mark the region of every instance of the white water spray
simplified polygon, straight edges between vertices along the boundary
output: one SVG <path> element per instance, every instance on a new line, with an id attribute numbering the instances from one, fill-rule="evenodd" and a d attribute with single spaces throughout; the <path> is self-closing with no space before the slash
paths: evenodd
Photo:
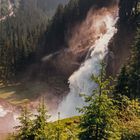
<path id="1" fill-rule="evenodd" d="M 7 115 L 8 111 L 7 113 L 7 109 L 6 111 L 0 104 L 0 117 L 5 117 L 3 116 Z"/>
<path id="2" fill-rule="evenodd" d="M 96 41 L 90 48 L 88 55 L 89 55 L 86 60 L 81 66 L 78 71 L 74 72 L 72 76 L 69 78 L 69 82 L 70 92 L 68 95 L 62 102 L 59 106 L 58 108 L 58 112 L 61 112 L 61 118 L 65 118 L 73 116 L 78 115 L 78 113 L 76 110 L 77 107 L 81 107 L 84 105 L 84 101 L 83 100 L 80 96 L 81 93 L 83 93 L 87 95 L 90 95 L 95 87 L 97 85 L 91 81 L 91 76 L 92 74 L 97 75 L 100 69 L 100 61 L 103 60 L 108 52 L 108 45 L 110 41 L 114 35 L 117 31 L 117 30 L 115 27 L 118 17 L 108 13 L 104 15 L 100 20 L 96 21 L 96 25 L 97 27 L 101 24 L 105 24 L 106 30 L 105 34 L 101 33 L 100 32 L 99 37 Z"/>

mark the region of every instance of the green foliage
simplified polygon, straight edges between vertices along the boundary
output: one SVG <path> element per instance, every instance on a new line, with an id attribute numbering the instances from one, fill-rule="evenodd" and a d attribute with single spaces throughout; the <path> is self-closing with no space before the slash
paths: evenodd
<path id="1" fill-rule="evenodd" d="M 39 38 L 44 30 L 46 30 L 47 19 L 48 20 L 46 15 L 42 15 L 42 12 L 38 11 L 37 10 L 34 3 L 32 4 L 34 5 L 29 5 L 31 4 L 28 0 L 28 7 L 24 1 L 20 1 L 20 5 L 17 12 L 15 10 L 15 17 L 9 17 L 8 16 L 6 20 L 0 22 L 0 34 L 3 36 L 0 36 L 0 79 L 4 81 L 8 80 L 8 79 L 12 78 L 20 72 L 29 64 L 33 61 L 35 51 L 37 47 L 37 45 Z"/>
<path id="2" fill-rule="evenodd" d="M 116 90 L 115 92 L 120 94 L 125 95 L 131 98 L 135 98 L 140 97 L 139 90 L 140 92 L 140 29 L 138 28 L 134 43 L 132 47 L 132 51 L 131 56 L 128 62 L 130 62 L 125 66 L 124 66 L 118 78 L 118 81 L 116 86 Z"/>
<path id="3" fill-rule="evenodd" d="M 32 130 L 34 137 L 35 140 L 43 140 L 47 139 L 46 131 L 47 123 L 48 118 L 49 120 L 49 115 L 47 115 L 47 111 L 45 106 L 44 99 L 39 105 L 39 107 L 37 111 L 38 111 L 38 115 L 36 115 L 36 119 L 33 121 L 34 125 L 32 129 Z"/>
<path id="4" fill-rule="evenodd" d="M 49 127 L 51 131 L 48 131 L 49 135 L 51 136 L 50 139 L 51 140 L 76 140 L 80 139 L 78 137 L 79 131 L 80 133 L 80 128 L 78 127 L 80 122 L 80 117 L 71 117 L 73 118 L 69 118 L 61 120 L 51 123 L 49 123 L 48 129 Z"/>
<path id="5" fill-rule="evenodd" d="M 32 115 L 28 110 L 25 106 L 25 109 L 24 107 L 21 115 L 19 118 L 20 126 L 17 127 L 18 131 L 18 133 L 15 137 L 15 139 L 24 140 L 32 140 L 33 139 L 32 134 L 33 134 L 32 131 L 33 123 L 31 119 Z"/>
<path id="6" fill-rule="evenodd" d="M 97 84 L 97 88 L 93 90 L 93 91 L 92 95 L 88 96 L 83 95 L 85 99 L 86 104 L 80 111 L 82 114 L 80 124 L 81 131 L 78 137 L 82 140 L 94 140 L 92 139 L 99 140 L 136 140 L 140 138 L 140 104 L 138 100 L 132 100 L 126 96 L 124 95 L 118 95 L 114 97 L 112 94 L 114 90 L 113 86 L 111 86 L 112 81 L 111 83 L 112 78 L 106 79 L 105 73 L 104 66 L 101 66 L 101 71 L 98 76 L 92 76 L 92 80 Z M 121 91 L 125 94 L 127 90 L 122 87 L 126 85 L 122 85 L 121 87 L 120 85 L 120 93 Z M 125 72 L 125 68 L 124 71 L 122 72 Z M 121 78 L 120 81 L 122 80 Z"/>
<path id="7" fill-rule="evenodd" d="M 100 140 L 138 140 L 140 137 L 140 104 L 138 100 L 131 100 L 126 96 L 119 95 L 114 98 L 112 96 L 113 88 L 110 84 L 110 79 L 105 79 L 104 68 L 101 68 L 101 72 L 98 77 L 92 75 L 92 78 L 98 85 L 91 96 L 87 96 L 83 95 L 85 98 L 86 106 L 78 110 L 83 114 L 79 117 L 68 118 L 63 120 L 59 120 L 61 115 L 58 117 L 58 121 L 52 123 L 47 121 L 49 117 L 45 106 L 44 101 L 41 101 L 38 108 L 38 114 L 34 116 L 25 108 L 19 119 L 20 121 L 19 132 L 18 130 L 16 135 L 10 139 L 13 140 L 43 140 L 79 140 L 77 139 L 84 140 L 91 140 L 95 139 Z"/>
<path id="8" fill-rule="evenodd" d="M 49 129 L 47 128 L 48 124 L 47 126 L 47 121 L 50 116 L 47 113 L 46 107 L 44 101 L 44 100 L 40 102 L 37 112 L 39 114 L 35 115 L 33 115 L 26 109 L 28 108 L 24 108 L 22 113 L 20 117 L 19 116 L 19 120 L 20 126 L 16 127 L 17 129 L 18 130 L 16 135 L 12 137 L 13 139 L 18 140 L 44 140 L 49 139 L 47 138 L 51 135 L 45 130 Z"/>
<path id="9" fill-rule="evenodd" d="M 63 120 L 59 120 L 55 122 L 51 123 L 50 121 L 48 124 L 47 120 L 49 117 L 47 114 L 46 108 L 43 102 L 39 106 L 38 110 L 38 114 L 37 116 L 31 115 L 27 110 L 26 108 L 26 113 L 23 112 L 21 115 L 20 120 L 22 120 L 22 121 L 19 122 L 21 123 L 20 127 L 16 127 L 19 128 L 16 130 L 18 130 L 16 135 L 12 136 L 9 137 L 9 140 L 23 140 L 21 139 L 28 140 L 78 140 L 78 134 L 80 131 L 79 127 L 78 126 L 80 121 L 79 117 L 68 118 Z M 23 117 L 26 118 L 26 122 L 25 119 L 23 121 Z M 27 124 L 29 125 L 25 125 L 25 123 Z M 28 123 L 26 123 L 27 120 Z"/>
<path id="10" fill-rule="evenodd" d="M 131 21 L 133 21 L 137 19 L 135 18 L 139 18 L 140 10 L 139 12 L 140 8 L 139 10 L 139 3 L 140 5 L 139 0 L 120 0 L 120 20 L 122 20 L 124 22 L 125 21 L 129 23 Z"/>
<path id="11" fill-rule="evenodd" d="M 117 134 L 117 125 L 116 108 L 113 103 L 113 100 L 108 98 L 108 96 L 106 95 L 102 95 L 99 97 L 94 97 L 95 99 L 90 100 L 91 104 L 90 102 L 89 106 L 83 108 L 82 113 L 84 113 L 81 120 L 82 121 L 80 125 L 83 130 L 80 134 L 80 139 L 83 140 L 90 139 L 88 140 L 96 139 L 94 140 L 107 139 L 115 139 L 115 140 L 119 139 L 119 134 Z"/>
<path id="12" fill-rule="evenodd" d="M 0 17 L 6 16 L 8 13 L 8 1 L 2 0 L 0 2 L 1 8 Z"/>
<path id="13" fill-rule="evenodd" d="M 121 95 L 125 95 L 130 96 L 129 94 L 128 87 L 128 81 L 129 83 L 128 78 L 129 75 L 126 69 L 126 66 L 124 66 L 121 70 L 121 72 L 118 77 L 117 82 L 117 84 L 115 88 L 116 88 L 117 92 L 117 93 L 121 93 Z"/>
<path id="14" fill-rule="evenodd" d="M 97 76 L 92 76 L 92 80 L 97 84 L 97 88 L 94 90 L 92 95 L 90 96 L 85 96 L 85 102 L 88 104 L 79 110 L 83 114 L 82 116 L 80 126 L 82 129 L 82 131 L 79 136 L 81 140 L 94 140 L 92 139 L 98 140 L 115 139 L 115 140 L 119 139 L 119 136 L 117 122 L 117 113 L 118 111 L 117 106 L 114 105 L 114 101 L 110 96 L 109 98 L 109 94 L 111 94 L 113 88 L 112 87 L 109 79 L 105 79 L 104 66 L 102 66 L 101 69 L 100 74 Z"/>
<path id="15" fill-rule="evenodd" d="M 123 96 L 119 95 L 117 99 L 117 100 L 119 104 L 118 103 L 119 113 L 118 111 L 117 116 L 119 121 L 119 125 L 121 137 L 121 140 L 136 140 L 140 138 L 140 109 L 140 104 L 138 100 L 132 100 L 125 96 Z"/>

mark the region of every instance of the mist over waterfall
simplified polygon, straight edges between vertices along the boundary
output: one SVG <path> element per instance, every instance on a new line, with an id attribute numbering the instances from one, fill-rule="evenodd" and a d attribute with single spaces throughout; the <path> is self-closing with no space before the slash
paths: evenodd
<path id="1" fill-rule="evenodd" d="M 7 111 L 2 108 L 4 107 L 0 106 L 0 117 L 4 117 L 7 113 Z"/>
<path id="2" fill-rule="evenodd" d="M 108 45 L 110 41 L 114 35 L 117 31 L 117 29 L 115 26 L 118 19 L 118 9 L 117 7 L 109 9 L 104 8 L 93 13 L 90 11 L 85 22 L 89 22 L 87 21 L 92 18 L 92 22 L 90 22 L 90 28 L 95 29 L 95 30 L 94 34 L 90 34 L 92 44 L 89 48 L 89 51 L 86 58 L 84 63 L 81 65 L 79 69 L 70 76 L 69 81 L 69 85 L 70 91 L 66 98 L 63 99 L 58 108 L 58 112 L 61 112 L 61 118 L 65 118 L 73 116 L 78 115 L 78 112 L 76 110 L 77 107 L 82 107 L 84 104 L 84 102 L 80 95 L 82 93 L 89 95 L 91 94 L 96 85 L 92 80 L 91 82 L 91 76 L 92 74 L 97 75 L 100 69 L 100 61 L 104 59 L 108 52 Z M 85 27 L 81 27 L 81 29 L 85 28 Z M 89 37 L 89 34 L 87 34 L 87 37 Z M 82 26 L 84 25 L 85 26 L 87 24 L 83 24 Z M 85 32 L 87 32 L 86 29 Z"/>

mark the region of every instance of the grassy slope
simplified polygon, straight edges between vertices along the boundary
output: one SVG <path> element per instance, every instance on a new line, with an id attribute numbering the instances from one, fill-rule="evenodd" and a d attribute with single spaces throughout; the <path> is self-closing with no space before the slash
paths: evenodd
<path id="1" fill-rule="evenodd" d="M 68 139 L 75 140 L 79 140 L 78 137 L 78 135 L 81 130 L 79 127 L 80 121 L 80 117 L 76 116 L 75 117 L 64 119 L 59 121 L 59 122 L 57 121 L 53 123 L 51 123 L 49 124 L 51 129 L 56 130 L 53 132 L 56 137 L 54 139 L 58 136 L 58 127 L 59 129 L 60 135 L 60 139 L 63 140 L 70 140 Z M 128 121 L 124 122 L 126 121 L 122 122 L 121 121 L 119 125 L 120 129 L 120 135 L 124 135 L 122 136 L 127 140 L 139 140 L 140 138 L 140 118 L 136 118 L 138 119 L 131 120 L 127 122 Z"/>
<path id="2" fill-rule="evenodd" d="M 0 98 L 5 100 L 12 104 L 17 105 L 18 105 L 29 102 L 29 101 L 34 99 L 38 97 L 36 96 L 40 96 L 38 94 L 43 91 L 43 87 L 44 87 L 46 86 L 42 83 L 43 84 L 39 83 L 33 83 L 35 84 L 29 83 L 31 84 L 27 84 L 21 85 L 23 84 L 11 85 L 3 87 L 0 88 Z"/>
<path id="3" fill-rule="evenodd" d="M 19 105 L 30 102 L 30 101 L 34 101 L 38 99 L 42 95 L 49 99 L 55 97 L 61 98 L 63 95 L 68 89 L 68 87 L 64 81 L 61 77 L 52 77 L 48 79 L 50 80 L 44 81 L 40 81 L 42 82 L 37 81 L 27 82 L 11 85 L 3 86 L 5 85 L 0 85 L 0 99 L 4 100 L 14 105 Z"/>
<path id="4" fill-rule="evenodd" d="M 51 134 L 53 136 L 52 139 L 57 139 L 58 135 L 58 131 L 60 135 L 60 139 L 63 140 L 70 140 L 68 139 L 74 140 L 78 140 L 78 135 L 80 131 L 79 125 L 80 119 L 80 117 L 76 116 L 75 117 L 69 118 L 54 122 L 49 124 L 49 131 L 50 129 L 49 134 Z"/>

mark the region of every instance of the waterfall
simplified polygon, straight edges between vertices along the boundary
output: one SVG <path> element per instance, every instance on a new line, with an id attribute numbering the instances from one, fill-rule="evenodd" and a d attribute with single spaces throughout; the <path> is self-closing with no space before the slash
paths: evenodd
<path id="1" fill-rule="evenodd" d="M 5 117 L 3 116 L 7 115 L 8 112 L 0 105 L 0 117 Z"/>
<path id="2" fill-rule="evenodd" d="M 118 17 L 118 16 L 111 14 L 113 13 L 108 14 L 107 12 L 101 19 L 96 21 L 96 25 L 105 24 L 106 30 L 106 32 L 104 33 L 100 33 L 98 38 L 90 48 L 89 51 L 88 56 L 87 56 L 85 61 L 78 70 L 71 75 L 69 79 L 69 84 L 70 92 L 67 96 L 60 104 L 58 108 L 58 112 L 61 112 L 61 118 L 65 118 L 73 116 L 78 115 L 78 113 L 76 109 L 77 107 L 81 107 L 84 105 L 84 101 L 83 100 L 80 96 L 81 93 L 83 93 L 87 95 L 90 95 L 95 87 L 97 85 L 92 81 L 91 80 L 91 74 L 98 75 L 100 68 L 100 61 L 104 59 L 108 52 L 108 45 L 110 41 L 114 35 L 117 31 L 116 27 L 115 27 Z"/>

